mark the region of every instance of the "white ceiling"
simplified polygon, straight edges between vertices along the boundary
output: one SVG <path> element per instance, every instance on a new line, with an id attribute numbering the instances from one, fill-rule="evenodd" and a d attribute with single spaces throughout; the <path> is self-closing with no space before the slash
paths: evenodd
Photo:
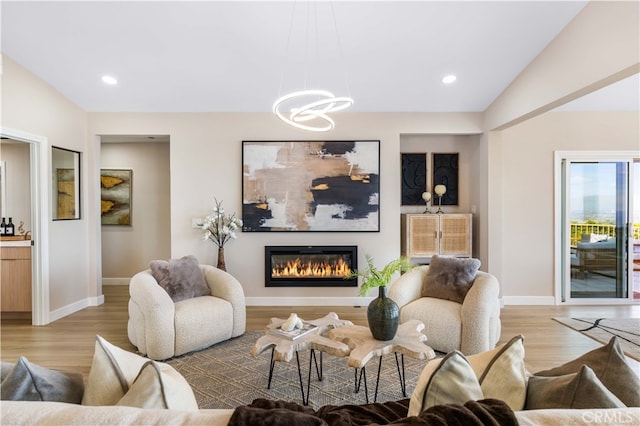
<path id="1" fill-rule="evenodd" d="M 215 1 L 109 2 L 7 1 L 1 1 L 1 50 L 87 111 L 195 112 L 200 111 L 258 112 L 271 110 L 273 102 L 280 94 L 305 88 L 324 88 L 339 96 L 350 95 L 356 100 L 350 111 L 373 112 L 434 112 L 483 111 L 587 3 L 583 1 L 332 1 Z M 117 86 L 105 86 L 99 78 L 108 73 L 120 80 Z M 459 80 L 447 87 L 441 81 L 444 74 L 455 73 Z"/>

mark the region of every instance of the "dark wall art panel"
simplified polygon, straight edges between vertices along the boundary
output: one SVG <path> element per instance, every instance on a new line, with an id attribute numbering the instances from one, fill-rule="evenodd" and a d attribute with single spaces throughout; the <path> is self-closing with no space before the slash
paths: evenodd
<path id="1" fill-rule="evenodd" d="M 427 164 L 426 157 L 426 153 L 401 153 L 402 170 L 401 197 L 401 205 L 420 205 L 424 204 L 422 197 L 422 193 L 426 191 Z"/>
<path id="2" fill-rule="evenodd" d="M 442 205 L 458 205 L 458 185 L 459 153 L 433 153 L 433 179 L 432 186 L 434 189 L 436 185 L 441 184 L 446 185 L 446 192 L 442 198 Z M 435 205 L 438 197 L 434 194 L 435 199 L 434 204 Z"/>
<path id="3" fill-rule="evenodd" d="M 308 232 L 338 231 L 343 232 L 379 232 L 379 141 L 242 141 L 243 176 L 242 181 L 242 205 L 243 232 L 297 231 Z"/>

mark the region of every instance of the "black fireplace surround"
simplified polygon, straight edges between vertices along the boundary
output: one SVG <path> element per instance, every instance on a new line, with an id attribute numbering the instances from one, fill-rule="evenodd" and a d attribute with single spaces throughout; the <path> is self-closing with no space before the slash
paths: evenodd
<path id="1" fill-rule="evenodd" d="M 357 287 L 357 277 L 345 279 L 345 276 L 357 269 L 357 246 L 265 246 L 265 287 Z"/>

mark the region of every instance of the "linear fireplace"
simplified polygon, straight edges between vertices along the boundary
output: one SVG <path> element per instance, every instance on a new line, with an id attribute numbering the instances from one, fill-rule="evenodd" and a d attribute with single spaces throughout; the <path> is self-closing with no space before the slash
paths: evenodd
<path id="1" fill-rule="evenodd" d="M 265 246 L 265 287 L 342 287 L 357 286 L 357 278 L 345 279 L 348 274 L 357 269 L 357 246 Z"/>

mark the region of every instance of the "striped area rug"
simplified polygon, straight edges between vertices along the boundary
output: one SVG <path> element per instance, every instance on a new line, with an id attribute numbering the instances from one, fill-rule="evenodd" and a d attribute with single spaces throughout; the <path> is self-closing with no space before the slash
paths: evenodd
<path id="1" fill-rule="evenodd" d="M 290 362 L 276 362 L 271 389 L 267 389 L 270 355 L 271 351 L 266 351 L 255 357 L 251 355 L 251 348 L 263 331 L 247 331 L 243 336 L 223 342 L 206 349 L 174 358 L 167 362 L 183 375 L 193 389 L 200 408 L 233 408 L 251 403 L 255 398 L 277 399 L 291 401 L 302 404 L 302 397 L 295 358 Z M 318 381 L 314 367 L 310 387 L 309 406 L 316 409 L 324 405 L 361 404 L 366 403 L 363 385 L 357 394 L 354 388 L 354 369 L 347 365 L 347 359 L 323 354 L 322 380 Z M 390 354 L 383 357 L 377 402 L 403 399 L 394 355 Z M 426 360 L 418 360 L 405 356 L 406 391 L 409 398 L 426 363 Z M 370 403 L 373 399 L 378 365 L 378 359 L 372 359 L 367 366 L 367 379 Z M 306 394 L 310 351 L 301 351 L 300 362 L 304 388 Z"/>
<path id="2" fill-rule="evenodd" d="M 595 340 L 604 344 L 608 343 L 613 336 L 618 336 L 620 341 L 621 346 L 627 356 L 640 361 L 640 318 L 553 318 L 554 320 L 583 334 Z"/>

